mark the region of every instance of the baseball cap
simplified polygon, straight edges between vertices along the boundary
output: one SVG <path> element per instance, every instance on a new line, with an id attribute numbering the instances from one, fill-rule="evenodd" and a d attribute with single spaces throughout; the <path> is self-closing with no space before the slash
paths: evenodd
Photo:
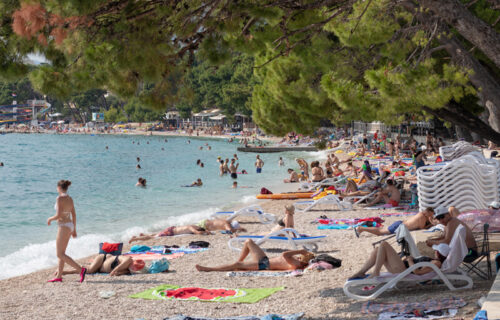
<path id="1" fill-rule="evenodd" d="M 442 207 L 437 207 L 434 211 L 434 218 L 438 218 L 437 217 L 445 214 L 449 212 L 448 211 L 445 207 L 440 206 Z"/>
<path id="2" fill-rule="evenodd" d="M 494 201 L 490 203 L 489 202 L 488 207 L 491 207 L 495 209 L 499 209 L 500 207 L 500 203 L 496 201 Z"/>
<path id="3" fill-rule="evenodd" d="M 450 246 L 444 243 L 439 243 L 441 244 L 434 245 L 433 244 L 432 249 L 439 252 L 442 256 L 447 257 L 450 252 Z"/>
<path id="4" fill-rule="evenodd" d="M 231 225 L 234 229 L 239 229 L 240 227 L 240 225 L 238 221 L 233 221 L 232 220 Z"/>

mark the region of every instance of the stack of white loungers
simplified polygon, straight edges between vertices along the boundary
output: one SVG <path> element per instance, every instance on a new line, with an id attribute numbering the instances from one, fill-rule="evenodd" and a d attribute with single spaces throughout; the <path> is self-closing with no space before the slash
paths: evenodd
<path id="1" fill-rule="evenodd" d="M 447 207 L 454 206 L 461 211 L 485 208 L 490 202 L 499 200 L 500 178 L 500 165 L 498 161 L 485 158 L 482 153 L 478 152 L 476 148 L 465 142 L 460 142 L 453 145 L 440 148 L 441 156 L 445 162 L 419 168 L 417 172 L 419 205 L 421 210 L 430 207 L 435 208 L 439 206 Z"/>

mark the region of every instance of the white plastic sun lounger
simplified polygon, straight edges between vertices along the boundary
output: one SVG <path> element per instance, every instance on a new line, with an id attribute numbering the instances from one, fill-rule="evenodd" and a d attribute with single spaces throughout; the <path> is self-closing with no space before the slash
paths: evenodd
<path id="1" fill-rule="evenodd" d="M 286 228 L 281 230 L 276 231 L 264 236 L 254 236 L 250 235 L 246 236 L 240 236 L 230 239 L 228 243 L 229 248 L 235 251 L 241 251 L 243 244 L 247 239 L 251 239 L 258 245 L 268 242 L 283 244 L 288 244 L 291 249 L 296 250 L 300 246 L 309 251 L 315 252 L 318 247 L 317 243 L 323 241 L 327 236 L 323 236 L 301 237 L 299 232 L 297 230 L 290 228 Z"/>
<path id="2" fill-rule="evenodd" d="M 320 187 L 323 186 L 330 186 L 339 187 L 346 184 L 347 178 L 343 177 L 339 178 L 326 178 L 319 182 L 303 183 L 300 188 L 302 190 L 308 191 L 315 190 Z"/>
<path id="3" fill-rule="evenodd" d="M 306 212 L 310 210 L 316 206 L 322 204 L 332 205 L 336 205 L 341 211 L 348 210 L 352 209 L 352 204 L 349 202 L 340 200 L 337 195 L 330 194 L 317 200 L 313 200 L 299 201 L 294 203 L 295 209 L 299 212 Z"/>
<path id="4" fill-rule="evenodd" d="M 347 201 L 355 199 L 359 199 L 353 204 L 359 204 L 364 201 L 372 197 L 378 192 L 381 190 L 379 189 L 377 189 L 368 194 L 363 196 L 348 196 L 342 198 L 344 199 L 342 200 Z"/>
<path id="5" fill-rule="evenodd" d="M 256 205 L 252 205 L 235 211 L 222 211 L 212 214 L 212 217 L 219 218 L 224 218 L 230 222 L 234 219 L 238 217 L 257 217 L 263 224 L 267 224 L 272 223 L 276 221 L 276 217 L 274 214 L 266 213 L 264 211 L 260 206 Z"/>
<path id="6" fill-rule="evenodd" d="M 413 283 L 430 280 L 442 280 L 450 291 L 473 288 L 473 280 L 462 270 L 459 267 L 468 251 L 465 242 L 465 229 L 461 224 L 456 230 L 450 243 L 450 252 L 447 258 L 443 263 L 440 270 L 436 265 L 429 262 L 421 262 L 415 264 L 401 273 L 397 274 L 385 273 L 380 276 L 375 278 L 347 281 L 344 285 L 343 291 L 348 297 L 358 300 L 370 300 L 376 298 L 389 289 L 394 288 L 399 282 Z M 435 271 L 422 275 L 416 275 L 411 272 L 422 267 L 430 267 Z M 372 285 L 377 286 L 372 290 L 362 291 L 360 288 Z M 466 283 L 461 286 L 453 285 L 450 281 L 461 281 Z M 381 287 L 377 288 L 380 284 Z"/>

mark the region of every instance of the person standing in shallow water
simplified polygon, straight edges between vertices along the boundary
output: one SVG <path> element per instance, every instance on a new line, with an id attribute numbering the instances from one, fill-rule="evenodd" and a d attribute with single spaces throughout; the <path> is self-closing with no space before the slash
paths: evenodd
<path id="1" fill-rule="evenodd" d="M 58 268 L 55 274 L 55 278 L 47 282 L 62 282 L 62 277 L 65 264 L 68 264 L 76 270 L 80 272 L 80 282 L 83 282 L 86 274 L 86 269 L 77 263 L 70 257 L 65 252 L 71 236 L 75 239 L 77 237 L 76 228 L 76 215 L 73 200 L 67 193 L 67 191 L 72 182 L 67 180 L 60 180 L 57 185 L 57 189 L 59 196 L 57 197 L 55 206 L 56 214 L 47 220 L 47 224 L 50 226 L 52 221 L 58 221 L 58 231 L 56 241 L 56 248 L 58 260 Z"/>
<path id="2" fill-rule="evenodd" d="M 262 172 L 262 168 L 264 164 L 263 160 L 260 157 L 260 155 L 257 155 L 256 158 L 255 166 L 256 168 L 256 173 L 260 173 Z"/>

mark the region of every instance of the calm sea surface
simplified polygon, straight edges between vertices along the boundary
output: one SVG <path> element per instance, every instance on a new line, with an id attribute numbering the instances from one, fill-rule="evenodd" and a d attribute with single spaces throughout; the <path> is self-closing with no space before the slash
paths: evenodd
<path id="1" fill-rule="evenodd" d="M 254 169 L 255 153 L 238 153 L 240 166 L 239 171 L 246 169 L 249 174 L 238 176 L 238 184 L 249 188 L 231 189 L 232 180 L 229 176 L 219 177 L 217 157 L 231 158 L 239 145 L 222 140 L 174 137 L 142 136 L 5 134 L 0 136 L 0 161 L 6 164 L 0 168 L 0 241 L 3 249 L 0 254 L 0 279 L 24 274 L 56 264 L 55 243 L 57 223 L 47 227 L 46 219 L 54 213 L 57 180 L 69 179 L 73 182 L 68 192 L 73 198 L 76 206 L 78 239 L 71 239 L 68 249 L 69 254 L 77 259 L 97 252 L 99 241 L 124 241 L 134 234 L 159 230 L 169 225 L 194 222 L 209 215 L 219 209 L 227 208 L 239 202 L 251 202 L 263 186 L 275 191 L 287 173 L 288 164 L 296 168 L 294 157 L 307 154 L 287 153 L 261 155 L 265 163 L 263 174 L 256 174 Z M 191 183 L 200 177 L 205 185 L 200 188 L 185 188 L 180 186 Z M 147 189 L 134 187 L 139 177 L 147 178 Z M 279 168 L 277 159 L 283 156 L 286 166 Z M 206 167 L 201 168 L 195 164 L 199 158 Z M 140 157 L 141 169 L 136 169 L 137 162 L 136 157 Z M 209 151 L 206 147 L 206 142 L 213 148 Z"/>

